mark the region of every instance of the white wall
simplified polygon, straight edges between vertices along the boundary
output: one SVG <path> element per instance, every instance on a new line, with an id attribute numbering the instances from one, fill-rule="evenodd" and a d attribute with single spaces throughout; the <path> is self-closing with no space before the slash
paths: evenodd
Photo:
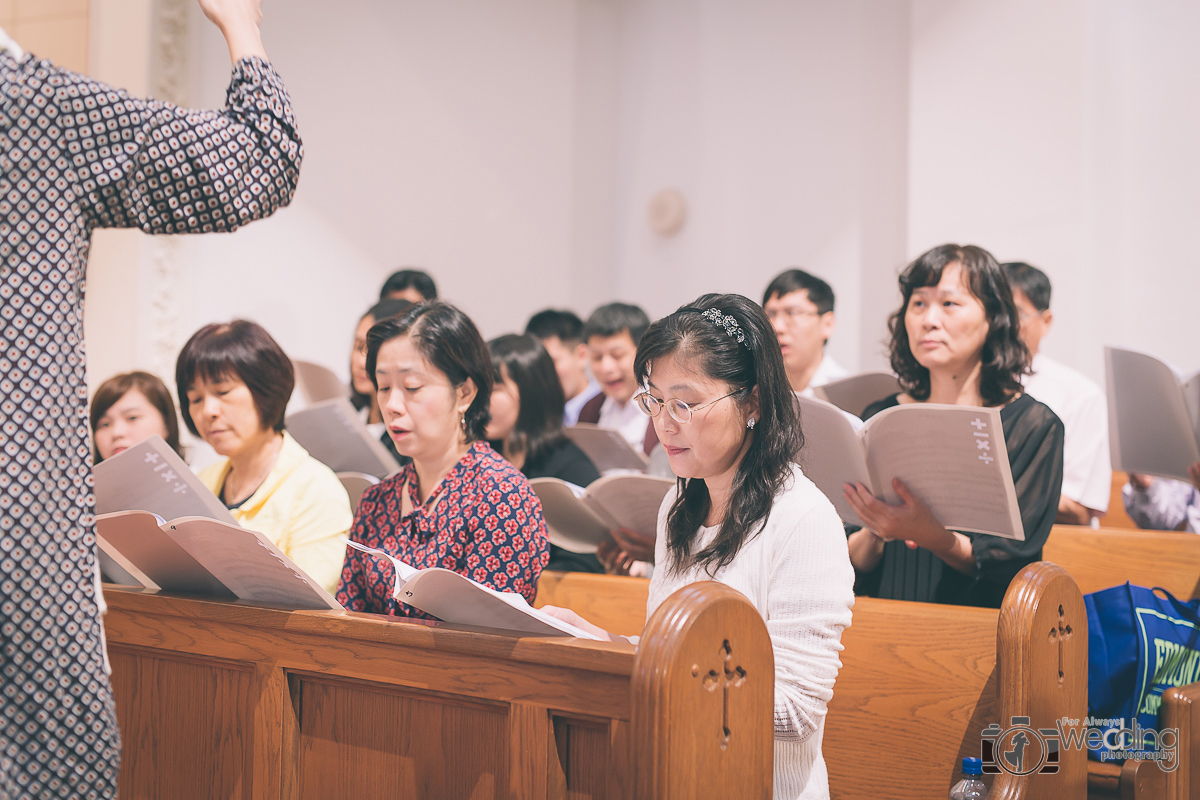
<path id="1" fill-rule="evenodd" d="M 879 361 L 881 325 L 863 317 L 864 278 L 878 262 L 892 267 L 904 258 L 904 141 L 907 129 L 907 3 L 766 1 L 733 4 L 719 1 L 643 0 L 627 3 L 623 41 L 617 246 L 617 294 L 645 304 L 652 316 L 663 314 L 707 291 L 737 291 L 757 300 L 775 273 L 799 265 L 829 280 L 838 296 L 839 326 L 830 346 L 836 358 L 849 366 Z M 645 214 L 650 198 L 661 189 L 679 189 L 689 202 L 689 217 L 681 233 L 666 239 L 651 231 Z"/>
<path id="2" fill-rule="evenodd" d="M 983 245 L 1002 260 L 1024 260 L 1042 267 L 1053 279 L 1056 326 L 1044 346 L 1049 353 L 1101 379 L 1103 343 L 1143 348 L 1191 368 L 1198 367 L 1195 344 L 1200 328 L 1194 308 L 1200 287 L 1193 233 L 1200 214 L 1200 161 L 1195 154 L 1200 135 L 1200 54 L 1188 39 L 1200 26 L 1200 5 L 1174 0 L 1152 0 L 1136 4 L 1082 0 L 914 0 L 912 36 L 909 228 L 910 257 L 946 240 Z"/>
<path id="3" fill-rule="evenodd" d="M 265 41 L 294 98 L 307 151 L 299 192 L 291 208 L 233 235 L 203 236 L 177 248 L 177 325 L 185 334 L 210 321 L 246 315 L 265 324 L 291 354 L 344 370 L 351 330 L 392 268 L 419 264 L 492 336 L 520 327 L 531 312 L 547 305 L 569 305 L 583 314 L 614 297 L 640 303 L 657 316 L 705 291 L 738 291 L 755 298 L 780 269 L 800 265 L 829 279 L 838 294 L 839 327 L 830 349 L 848 367 L 881 366 L 885 318 L 897 301 L 895 275 L 908 259 L 945 240 L 982 244 L 1003 260 L 1023 259 L 1044 267 L 1054 280 L 1057 323 L 1046 350 L 1099 378 L 1102 342 L 1147 348 L 1191 368 L 1197 323 L 1189 312 L 1200 285 L 1189 234 L 1199 215 L 1200 54 L 1187 38 L 1200 22 L 1200 7 L 1184 0 L 846 0 L 746 0 L 515 0 L 505 3 L 346 0 L 335 8 L 310 0 L 266 7 Z M 144 320 L 122 329 L 130 272 L 140 277 L 139 310 L 153 297 L 159 276 L 145 253 L 121 256 L 119 240 L 97 239 L 97 255 L 117 266 L 90 275 L 88 317 L 108 322 L 90 327 L 93 363 L 113 372 L 147 361 Z M 203 107 L 222 104 L 229 64 L 221 37 L 191 6 L 190 102 Z M 645 214 L 651 196 L 667 187 L 683 192 L 689 217 L 681 233 L 667 239 L 651 232 Z M 110 28 L 101 40 L 111 54 L 139 36 Z"/>

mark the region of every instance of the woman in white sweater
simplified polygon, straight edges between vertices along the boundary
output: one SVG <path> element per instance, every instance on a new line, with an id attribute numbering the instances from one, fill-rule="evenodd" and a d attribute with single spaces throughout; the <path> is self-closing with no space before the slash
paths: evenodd
<path id="1" fill-rule="evenodd" d="M 659 516 L 655 571 L 650 585 L 648 614 L 679 587 L 700 580 L 718 580 L 742 592 L 764 617 L 772 641 L 776 665 L 774 793 L 776 798 L 828 798 L 828 778 L 821 750 L 824 719 L 839 666 L 840 634 L 850 624 L 854 582 L 843 527 L 832 505 L 794 463 L 802 443 L 798 415 L 773 329 L 760 307 L 742 296 L 709 294 L 652 325 L 641 340 L 634 367 L 643 388 L 637 399 L 652 420 L 680 484 L 665 500 Z M 608 634 L 566 610 L 554 609 L 552 613 L 602 635 Z"/>

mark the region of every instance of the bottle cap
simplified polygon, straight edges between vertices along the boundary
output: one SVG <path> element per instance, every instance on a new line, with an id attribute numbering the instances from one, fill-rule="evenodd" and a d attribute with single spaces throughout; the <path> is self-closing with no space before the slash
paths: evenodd
<path id="1" fill-rule="evenodd" d="M 980 758 L 965 757 L 962 762 L 962 770 L 963 774 L 972 775 L 982 775 L 982 762 Z"/>

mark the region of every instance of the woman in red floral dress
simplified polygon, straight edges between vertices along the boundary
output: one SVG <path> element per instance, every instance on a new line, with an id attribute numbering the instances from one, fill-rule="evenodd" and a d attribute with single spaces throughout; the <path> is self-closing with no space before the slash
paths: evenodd
<path id="1" fill-rule="evenodd" d="M 374 325 L 368 333 L 367 371 L 374 381 L 384 421 L 398 451 L 413 460 L 398 473 L 363 494 L 350 535 L 354 541 L 385 551 L 416 568 L 439 567 L 452 570 L 496 590 L 520 593 L 532 603 L 538 578 L 550 555 L 541 505 L 522 473 L 499 455 L 484 441 L 492 384 L 492 366 L 489 351 L 472 321 L 456 307 L 436 300 L 415 305 L 398 316 Z M 387 560 L 351 549 L 347 555 L 336 599 L 349 610 L 417 617 L 426 615 L 392 598 L 394 572 Z"/>

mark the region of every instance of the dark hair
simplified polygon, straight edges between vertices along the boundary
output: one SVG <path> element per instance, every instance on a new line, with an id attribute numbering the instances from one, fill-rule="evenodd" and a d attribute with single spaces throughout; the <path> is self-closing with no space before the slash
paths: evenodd
<path id="1" fill-rule="evenodd" d="M 806 291 L 808 299 L 814 304 L 821 315 L 834 310 L 835 298 L 833 290 L 827 282 L 805 271 L 798 269 L 790 269 L 775 277 L 764 292 L 763 305 L 776 296 L 781 297 L 797 291 Z"/>
<path id="2" fill-rule="evenodd" d="M 438 294 L 435 282 L 428 273 L 419 269 L 407 268 L 395 272 L 389 276 L 382 286 L 380 293 L 380 300 L 386 300 L 391 292 L 400 292 L 410 288 L 416 290 L 424 300 L 432 300 L 437 298 Z"/>
<path id="3" fill-rule="evenodd" d="M 397 316 L 376 323 L 367 333 L 367 371 L 377 388 L 376 366 L 379 351 L 383 344 L 402 336 L 408 336 L 419 353 L 431 366 L 445 374 L 453 387 L 458 388 L 470 377 L 478 392 L 464 415 L 467 442 L 483 439 L 490 416 L 490 395 L 493 384 L 491 358 L 486 345 L 473 321 L 458 308 L 442 301 L 433 300 L 413 305 Z"/>
<path id="4" fill-rule="evenodd" d="M 667 517 L 668 548 L 674 557 L 674 570 L 681 572 L 695 565 L 702 565 L 711 575 L 731 561 L 743 545 L 766 525 L 775 498 L 786 481 L 803 442 L 797 405 L 789 384 L 776 335 L 761 306 L 737 294 L 706 294 L 650 326 L 640 344 L 635 359 L 635 374 L 644 386 L 650 381 L 652 362 L 667 356 L 692 359 L 697 368 L 710 379 L 726 382 L 737 389 L 734 399 L 743 404 L 757 386 L 759 410 L 751 442 L 737 470 L 728 509 L 714 541 L 697 552 L 692 552 L 693 540 L 710 510 L 711 500 L 703 479 L 679 480 L 679 494 Z M 745 336 L 740 344 L 726 329 L 703 316 L 703 312 L 714 308 L 724 315 L 732 316 Z"/>
<path id="5" fill-rule="evenodd" d="M 212 381 L 235 378 L 245 384 L 250 392 L 262 427 L 280 432 L 284 429 L 284 415 L 295 381 L 292 362 L 277 343 L 263 327 L 251 321 L 237 319 L 227 323 L 213 323 L 198 330 L 183 347 L 176 364 L 176 382 L 181 414 L 188 430 L 195 436 L 199 433 L 190 415 L 188 391 L 197 378 Z"/>
<path id="6" fill-rule="evenodd" d="M 589 317 L 583 329 L 582 341 L 587 342 L 593 337 L 609 337 L 618 335 L 627 330 L 635 346 L 638 345 L 650 324 L 649 317 L 640 307 L 625 303 L 615 302 L 598 307 Z"/>
<path id="7" fill-rule="evenodd" d="M 900 308 L 889 317 L 891 365 L 904 389 L 917 401 L 928 400 L 931 391 L 929 370 L 918 363 L 912 352 L 905 323 L 906 311 L 914 289 L 938 285 L 945 267 L 960 262 L 969 290 L 982 304 L 989 324 L 989 330 L 982 349 L 981 397 L 987 406 L 1004 404 L 1021 390 L 1021 377 L 1028 369 L 1030 353 L 1019 337 L 1020 323 L 1008 281 L 996 260 L 989 252 L 977 246 L 946 244 L 927 251 L 906 267 L 899 279 L 902 296 Z"/>
<path id="8" fill-rule="evenodd" d="M 159 378 L 146 372 L 134 371 L 113 376 L 100 385 L 93 396 L 90 409 L 90 427 L 94 437 L 100 420 L 108 410 L 131 390 L 136 390 L 143 395 L 162 417 L 167 433 L 165 441 L 176 453 L 182 455 L 178 422 L 175 405 L 166 386 Z M 103 460 L 97 447 L 93 446 L 94 463 L 99 463 Z"/>
<path id="9" fill-rule="evenodd" d="M 489 341 L 488 346 L 491 353 L 494 380 L 498 383 L 502 380 L 502 368 L 517 387 L 519 400 L 518 416 L 513 430 L 508 439 L 515 450 L 524 452 L 526 465 L 533 463 L 565 439 L 563 416 L 565 397 L 553 360 L 538 340 L 530 335 L 508 334 Z"/>
<path id="10" fill-rule="evenodd" d="M 546 309 L 535 314 L 530 318 L 525 328 L 525 334 L 533 336 L 540 340 L 556 337 L 565 345 L 582 342 L 584 325 L 580 317 L 570 310 Z"/>
<path id="11" fill-rule="evenodd" d="M 1001 265 L 1013 288 L 1021 290 L 1039 312 L 1043 312 L 1049 309 L 1051 300 L 1051 284 L 1047 275 L 1041 270 L 1029 264 L 1022 262 L 1009 262 Z"/>
<path id="12" fill-rule="evenodd" d="M 386 298 L 374 304 L 367 312 L 363 314 L 359 321 L 369 317 L 373 320 L 373 324 L 382 320 L 398 315 L 413 304 L 408 300 L 393 298 Z M 370 405 L 372 400 L 371 396 L 360 393 L 354 388 L 353 380 L 350 381 L 350 401 L 356 410 L 360 410 Z"/>

